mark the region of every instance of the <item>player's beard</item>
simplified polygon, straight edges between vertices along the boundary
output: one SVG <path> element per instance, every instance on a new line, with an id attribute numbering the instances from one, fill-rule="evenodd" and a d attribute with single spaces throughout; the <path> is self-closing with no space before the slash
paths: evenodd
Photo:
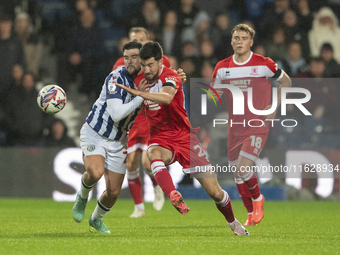
<path id="1" fill-rule="evenodd" d="M 151 84 L 157 80 L 158 76 L 159 70 L 155 73 L 157 74 L 150 73 L 150 74 L 148 77 L 147 74 L 144 73 L 145 77 L 149 84 Z"/>
<path id="2" fill-rule="evenodd" d="M 138 68 L 134 67 L 136 66 L 130 65 L 129 65 L 126 70 L 130 77 L 135 78 L 141 69 L 140 67 Z M 133 69 L 132 70 L 132 71 L 129 70 Z"/>

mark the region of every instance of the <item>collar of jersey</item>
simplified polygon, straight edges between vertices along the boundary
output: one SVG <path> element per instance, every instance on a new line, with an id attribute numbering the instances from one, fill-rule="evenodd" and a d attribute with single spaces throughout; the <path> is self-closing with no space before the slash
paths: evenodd
<path id="1" fill-rule="evenodd" d="M 245 61 L 241 63 L 237 62 L 235 59 L 235 53 L 233 56 L 233 60 L 236 65 L 244 65 L 248 63 L 252 57 L 253 56 L 253 52 L 251 50 L 251 53 L 248 59 Z"/>

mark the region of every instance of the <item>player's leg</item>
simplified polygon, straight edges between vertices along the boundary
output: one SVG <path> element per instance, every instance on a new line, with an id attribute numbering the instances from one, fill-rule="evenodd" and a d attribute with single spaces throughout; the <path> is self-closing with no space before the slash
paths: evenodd
<path id="1" fill-rule="evenodd" d="M 251 194 L 253 207 L 253 219 L 255 224 L 258 224 L 262 219 L 264 215 L 263 205 L 264 203 L 264 198 L 260 191 L 260 189 L 256 173 L 252 171 L 252 166 L 254 165 L 254 161 L 245 157 L 241 156 L 239 156 L 239 157 L 236 169 L 237 169 L 237 177 L 241 177 L 239 178 L 247 185 L 249 193 Z"/>
<path id="2" fill-rule="evenodd" d="M 81 179 L 81 185 L 80 190 L 77 195 L 76 201 L 72 209 L 73 215 L 74 220 L 79 223 L 83 220 L 84 216 L 89 193 L 95 185 L 104 174 L 104 160 L 103 156 L 99 155 L 93 155 L 89 156 L 84 156 L 83 159 L 85 167 L 85 171 Z"/>
<path id="3" fill-rule="evenodd" d="M 200 183 L 209 196 L 214 200 L 217 208 L 223 215 L 227 221 L 231 229 L 235 235 L 249 235 L 248 231 L 238 222 L 234 215 L 230 199 L 228 193 L 221 188 L 216 178 L 215 173 L 209 172 L 201 173 L 195 174 L 197 179 Z"/>
<path id="4" fill-rule="evenodd" d="M 165 165 L 167 163 L 169 163 L 172 158 L 173 153 L 169 150 L 163 147 L 159 146 L 151 146 L 150 148 L 149 146 L 147 153 L 150 163 L 150 167 L 156 181 L 162 189 L 167 196 L 170 197 L 170 193 L 175 189 L 172 179 Z"/>
<path id="5" fill-rule="evenodd" d="M 141 156 L 142 151 L 138 149 L 128 154 L 126 163 L 127 167 L 127 174 L 128 184 L 129 190 L 134 201 L 134 212 L 129 216 L 133 218 L 140 217 L 144 217 L 145 215 L 145 209 L 143 201 L 142 184 L 141 177 L 140 179 L 139 164 Z"/>
<path id="6" fill-rule="evenodd" d="M 252 195 L 249 190 L 247 185 L 236 172 L 234 174 L 236 186 L 242 201 L 247 211 L 248 215 L 245 224 L 244 222 L 244 226 L 254 226 L 255 224 L 253 217 L 253 206 Z"/>
<path id="7" fill-rule="evenodd" d="M 109 229 L 104 225 L 102 218 L 107 215 L 113 206 L 116 202 L 121 191 L 121 187 L 124 179 L 125 174 L 116 173 L 105 169 L 105 175 L 106 189 L 101 196 L 98 201 L 94 211 L 89 219 L 89 224 L 91 228 L 96 230 L 100 233 L 110 233 Z"/>
<path id="8" fill-rule="evenodd" d="M 166 195 L 170 198 L 170 200 L 173 205 L 180 213 L 184 215 L 189 212 L 189 208 L 185 204 L 183 200 L 182 195 L 176 190 L 172 179 L 165 165 L 170 163 L 173 158 L 173 152 L 168 149 L 164 147 L 154 145 L 154 146 L 149 147 L 147 153 L 148 153 L 148 157 L 150 161 L 152 172 L 158 184 Z"/>
<path id="9" fill-rule="evenodd" d="M 153 203 L 153 208 L 158 211 L 160 211 L 161 210 L 163 206 L 165 201 L 164 194 L 161 188 L 157 183 L 150 167 L 150 162 L 147 155 L 146 151 L 145 149 L 142 153 L 142 164 L 145 171 L 149 176 L 152 182 L 154 189 L 155 197 Z"/>
<path id="10" fill-rule="evenodd" d="M 90 227 L 96 229 L 100 233 L 111 233 L 104 224 L 102 218 L 107 215 L 117 200 L 120 193 L 126 170 L 126 166 L 125 161 L 127 152 L 125 148 L 126 144 L 119 142 L 107 141 L 105 146 L 106 150 L 106 156 L 104 164 L 105 166 L 104 176 L 105 176 L 106 189 L 98 200 L 95 209 L 93 213 L 90 217 L 89 222 Z"/>
<path id="11" fill-rule="evenodd" d="M 82 222 L 84 215 L 89 193 L 102 176 L 103 176 L 105 167 L 104 162 L 104 157 L 106 154 L 103 144 L 105 143 L 104 139 L 102 138 L 93 130 L 86 124 L 84 124 L 80 132 L 81 144 L 81 148 L 83 155 L 83 159 L 85 167 L 85 171 L 81 179 L 80 191 L 77 194 L 76 200 L 72 210 L 74 220 L 77 222 Z"/>

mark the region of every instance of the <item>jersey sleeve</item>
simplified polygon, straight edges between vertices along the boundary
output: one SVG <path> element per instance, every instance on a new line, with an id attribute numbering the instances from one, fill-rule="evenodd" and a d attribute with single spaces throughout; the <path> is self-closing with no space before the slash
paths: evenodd
<path id="1" fill-rule="evenodd" d="M 283 77 L 284 72 L 280 69 L 278 67 L 277 63 L 275 63 L 272 59 L 268 58 L 265 59 L 267 67 L 269 68 L 272 73 L 269 73 L 267 77 L 274 79 L 278 81 Z"/>
<path id="2" fill-rule="evenodd" d="M 171 74 L 167 74 L 164 78 L 162 82 L 163 82 L 163 87 L 165 86 L 169 86 L 174 88 L 176 91 L 179 90 L 182 85 L 181 79 L 180 79 L 178 75 Z"/>
<path id="3" fill-rule="evenodd" d="M 111 73 L 106 79 L 105 81 L 106 93 L 106 100 L 114 98 L 123 100 L 122 99 L 122 94 L 123 90 L 115 85 L 118 84 L 116 83 L 123 84 L 121 77 L 115 76 L 115 73 Z"/>

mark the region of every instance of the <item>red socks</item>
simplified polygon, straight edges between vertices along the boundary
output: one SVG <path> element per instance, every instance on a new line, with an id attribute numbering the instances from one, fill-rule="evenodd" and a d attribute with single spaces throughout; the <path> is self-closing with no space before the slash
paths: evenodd
<path id="1" fill-rule="evenodd" d="M 252 213 L 253 211 L 252 195 L 249 191 L 247 184 L 242 181 L 242 183 L 240 183 L 236 182 L 236 186 L 238 190 L 239 194 L 248 213 Z"/>
<path id="2" fill-rule="evenodd" d="M 231 203 L 229 196 L 227 192 L 223 190 L 224 192 L 224 198 L 219 202 L 215 202 L 218 209 L 224 216 L 228 223 L 235 221 L 235 219 Z"/>
<path id="3" fill-rule="evenodd" d="M 169 197 L 170 197 L 170 195 L 171 191 L 175 190 L 175 187 L 173 183 L 172 178 L 165 166 L 164 162 L 161 160 L 158 159 L 156 160 L 151 161 L 151 169 L 153 173 L 154 179 L 155 177 L 156 182 L 161 188 L 165 194 Z"/>
<path id="4" fill-rule="evenodd" d="M 142 184 L 141 179 L 139 175 L 139 169 L 135 170 L 137 171 L 127 173 L 128 185 L 130 192 L 133 198 L 135 204 L 139 204 L 143 203 Z"/>
<path id="5" fill-rule="evenodd" d="M 248 187 L 248 189 L 253 199 L 255 199 L 259 198 L 260 194 L 260 188 L 258 182 L 257 175 L 253 172 L 251 171 L 245 175 L 241 177 L 244 182 Z"/>

